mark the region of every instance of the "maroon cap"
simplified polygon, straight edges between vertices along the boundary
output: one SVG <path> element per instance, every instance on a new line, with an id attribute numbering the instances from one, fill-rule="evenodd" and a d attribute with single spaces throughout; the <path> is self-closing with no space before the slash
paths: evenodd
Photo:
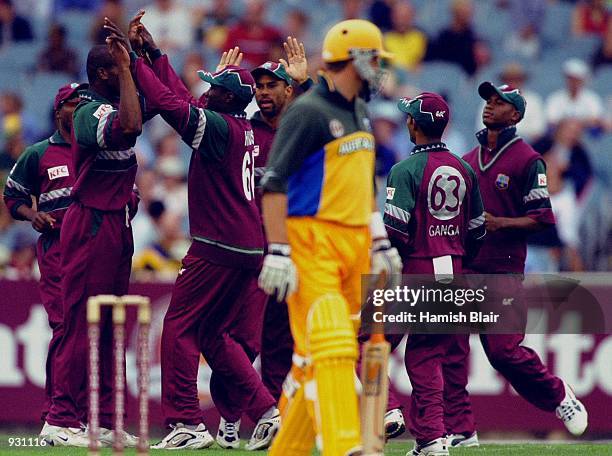
<path id="1" fill-rule="evenodd" d="M 430 92 L 424 92 L 411 99 L 407 98 L 401 98 L 398 103 L 398 108 L 412 117 L 418 125 L 435 124 L 440 124 L 446 126 L 450 118 L 450 110 L 448 105 L 444 99 L 438 94 Z"/>
<path id="2" fill-rule="evenodd" d="M 71 83 L 61 87 L 58 91 L 55 98 L 54 105 L 54 111 L 58 111 L 64 103 L 72 98 L 77 94 L 78 90 L 86 88 L 87 84 Z"/>

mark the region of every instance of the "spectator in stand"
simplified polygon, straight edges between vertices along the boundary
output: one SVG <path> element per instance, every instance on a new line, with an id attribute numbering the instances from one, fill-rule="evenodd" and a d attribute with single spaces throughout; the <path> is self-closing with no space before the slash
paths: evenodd
<path id="1" fill-rule="evenodd" d="M 563 70 L 566 80 L 566 87 L 555 92 L 548 97 L 546 104 L 546 116 L 549 124 L 555 126 L 562 120 L 569 117 L 581 120 L 587 127 L 596 131 L 603 127 L 605 123 L 603 107 L 603 102 L 598 94 L 586 88 L 585 85 L 590 76 L 590 71 L 588 66 L 583 60 L 572 58 L 564 63 Z"/>
<path id="2" fill-rule="evenodd" d="M 29 21 L 16 13 L 12 0 L 0 0 L 0 47 L 6 46 L 11 42 L 32 41 L 34 38 Z"/>
<path id="3" fill-rule="evenodd" d="M 150 279 L 169 281 L 174 281 L 176 278 L 176 271 L 180 269 L 181 265 L 181 260 L 188 250 L 189 243 L 180 228 L 181 227 L 180 218 L 177 214 L 164 210 L 162 205 L 163 212 L 151 217 L 157 232 L 157 238 L 142 250 L 139 255 L 134 255 L 133 268 L 137 278 L 143 280 Z M 156 211 L 160 203 L 156 202 L 150 210 Z"/>
<path id="4" fill-rule="evenodd" d="M 369 9 L 368 16 L 370 21 L 374 23 L 384 32 L 391 30 L 392 26 L 392 8 L 396 0 L 374 0 L 371 4 Z"/>
<path id="5" fill-rule="evenodd" d="M 195 23 L 199 24 L 196 30 L 197 41 L 217 51 L 222 51 L 229 31 L 229 27 L 239 20 L 232 12 L 230 0 L 213 0 L 211 5 L 207 10 L 199 9 L 200 14 L 196 19 Z"/>
<path id="6" fill-rule="evenodd" d="M 578 3 L 574 11 L 572 29 L 574 36 L 595 35 L 603 37 L 610 22 L 610 13 L 605 0 L 586 0 Z"/>
<path id="7" fill-rule="evenodd" d="M 282 38 L 279 30 L 265 23 L 266 4 L 265 0 L 247 0 L 245 12 L 240 22 L 230 29 L 225 43 L 222 49 L 231 49 L 238 46 L 243 54 L 243 67 L 255 67 L 260 65 L 266 61 L 275 61 L 281 53 Z"/>
<path id="8" fill-rule="evenodd" d="M 575 271 L 584 271 L 584 265 L 578 249 L 580 243 L 579 228 L 582 219 L 581 215 L 583 211 L 579 205 L 574 186 L 571 180 L 566 177 L 570 167 L 570 162 L 554 147 L 543 152 L 542 156 L 546 164 L 547 185 L 553 212 L 557 223 L 543 231 L 529 237 L 526 262 L 526 272 L 555 273 L 562 270 Z M 571 120 L 576 124 L 580 127 L 579 122 Z M 563 136 L 562 130 L 558 132 Z"/>
<path id="9" fill-rule="evenodd" d="M 353 19 L 362 19 L 365 17 L 364 4 L 363 0 L 341 0 L 342 10 L 342 20 Z"/>
<path id="10" fill-rule="evenodd" d="M 101 4 L 101 0 L 55 0 L 55 11 L 58 13 L 66 10 L 81 9 L 79 10 L 93 11 L 97 9 Z"/>
<path id="11" fill-rule="evenodd" d="M 198 52 L 190 52 L 185 58 L 180 77 L 194 98 L 198 98 L 210 88 L 210 84 L 204 81 L 199 77 L 197 72 L 207 67 L 205 61 L 202 55 Z"/>
<path id="12" fill-rule="evenodd" d="M 427 36 L 413 25 L 414 13 L 414 9 L 409 0 L 400 0 L 392 7 L 392 30 L 384 34 L 385 48 L 394 54 L 394 64 L 408 70 L 413 70 L 419 66 L 425 55 L 427 48 Z"/>
<path id="13" fill-rule="evenodd" d="M 78 58 L 76 53 L 73 49 L 69 47 L 66 41 L 66 30 L 64 26 L 60 24 L 52 24 L 49 30 L 48 37 L 48 45 L 40 54 L 38 58 L 38 70 L 46 72 L 61 72 L 70 74 L 73 78 L 77 79 L 79 74 L 80 66 L 78 62 Z"/>
<path id="14" fill-rule="evenodd" d="M 450 24 L 440 32 L 436 39 L 432 42 L 427 54 L 427 60 L 440 60 L 458 64 L 467 74 L 471 76 L 475 74 L 478 68 L 484 53 L 482 50 L 483 44 L 478 39 L 472 25 L 473 15 L 473 6 L 471 0 L 453 0 L 451 7 L 452 19 Z"/>
<path id="15" fill-rule="evenodd" d="M 520 90 L 527 103 L 528 109 L 526 110 L 524 120 L 517 125 L 517 133 L 525 139 L 528 143 L 532 143 L 537 140 L 545 134 L 547 125 L 543 99 L 539 94 L 524 87 L 528 77 L 523 66 L 519 63 L 515 62 L 511 62 L 505 66 L 499 76 L 502 83 L 516 88 Z M 485 127 L 482 121 L 482 114 L 476 115 L 476 131 Z M 482 106 L 484 109 L 484 102 Z"/>
<path id="16" fill-rule="evenodd" d="M 316 41 L 316 39 L 312 37 L 309 31 L 309 23 L 310 21 L 308 15 L 303 11 L 299 9 L 293 9 L 288 12 L 285 19 L 283 32 L 285 36 L 290 36 L 295 38 L 300 42 L 305 44 L 307 54 L 311 53 L 315 48 L 312 43 Z"/>
<path id="17" fill-rule="evenodd" d="M 38 234 L 36 231 L 32 230 L 29 222 L 25 222 L 15 221 L 11 216 L 5 204 L 0 202 L 0 270 L 14 279 L 25 278 L 32 278 L 32 269 L 34 265 L 35 254 L 35 250 Z"/>
<path id="18" fill-rule="evenodd" d="M 191 46 L 195 38 L 194 25 L 193 26 L 190 10 L 182 5 L 177 0 L 156 0 L 153 4 L 146 6 L 144 9 L 146 13 L 141 22 L 147 27 L 152 36 L 155 36 L 156 42 L 160 49 L 167 53 L 171 53 L 174 51 L 187 49 Z"/>
<path id="19" fill-rule="evenodd" d="M 23 111 L 23 103 L 22 99 L 18 94 L 11 92 L 5 92 L 0 94 L 0 133 L 4 139 L 14 136 L 17 132 L 26 144 L 31 144 L 41 139 L 41 130 L 34 120 Z"/>
<path id="20" fill-rule="evenodd" d="M 116 24 L 123 30 L 127 29 L 127 25 L 124 19 L 125 15 L 123 6 L 121 0 L 103 0 L 103 1 L 97 13 L 90 30 L 90 38 L 93 44 L 97 44 L 101 45 L 106 44 L 107 31 L 104 27 L 104 18 L 108 17 L 112 22 Z"/>
<path id="21" fill-rule="evenodd" d="M 544 21 L 546 5 L 547 0 L 510 0 L 509 5 L 513 27 L 509 34 L 505 45 L 507 50 L 512 54 L 526 58 L 532 59 L 537 57 L 541 52 L 540 28 Z"/>
<path id="22" fill-rule="evenodd" d="M 554 132 L 544 137 L 533 144 L 534 149 L 538 152 L 543 155 L 547 154 L 554 159 L 556 166 L 563 170 L 563 177 L 570 182 L 577 198 L 582 200 L 587 192 L 593 173 L 588 153 L 582 141 L 583 131 L 583 125 L 579 120 L 572 118 L 565 118 L 557 126 Z"/>
<path id="23" fill-rule="evenodd" d="M 609 23 L 601 44 L 593 58 L 592 63 L 594 70 L 601 65 L 612 65 L 612 21 L 609 21 Z"/>

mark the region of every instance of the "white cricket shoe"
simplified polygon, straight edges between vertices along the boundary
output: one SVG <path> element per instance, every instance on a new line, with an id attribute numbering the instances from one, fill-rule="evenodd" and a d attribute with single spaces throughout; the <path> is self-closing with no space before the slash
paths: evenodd
<path id="1" fill-rule="evenodd" d="M 281 418 L 278 409 L 274 409 L 271 418 L 262 417 L 258 422 L 249 441 L 245 447 L 246 451 L 253 451 L 267 449 L 271 444 L 274 437 L 280 428 Z"/>
<path id="2" fill-rule="evenodd" d="M 418 445 L 416 442 L 412 451 L 406 454 L 406 456 L 448 456 L 449 454 L 446 438 L 439 438 L 422 445 Z"/>
<path id="3" fill-rule="evenodd" d="M 114 430 L 101 427 L 99 434 L 99 442 L 101 446 L 112 446 L 114 443 Z M 139 438 L 123 430 L 122 430 L 124 447 L 129 448 L 136 447 Z"/>
<path id="4" fill-rule="evenodd" d="M 157 444 L 152 446 L 153 449 L 167 449 L 171 450 L 186 449 L 202 449 L 207 448 L 214 444 L 214 441 L 203 422 L 196 426 L 188 426 L 182 423 L 176 423 L 175 425 L 171 425 L 172 431 Z"/>
<path id="5" fill-rule="evenodd" d="M 479 442 L 476 430 L 474 433 L 468 436 L 461 434 L 453 434 L 447 435 L 447 443 L 449 447 L 479 447 Z"/>
<path id="6" fill-rule="evenodd" d="M 239 430 L 241 421 L 239 420 L 235 422 L 227 422 L 222 416 L 220 419 L 219 428 L 216 437 L 216 441 L 218 445 L 222 448 L 227 449 L 235 449 L 239 448 L 240 444 Z"/>
<path id="7" fill-rule="evenodd" d="M 44 439 L 50 446 L 55 446 L 89 447 L 89 438 L 86 430 L 82 428 L 76 428 L 53 426 L 45 423 L 41 436 L 43 431 L 46 432 Z"/>
<path id="8" fill-rule="evenodd" d="M 405 432 L 406 428 L 405 424 L 405 420 L 401 409 L 397 408 L 388 411 L 384 416 L 384 420 L 385 438 L 388 439 L 396 438 Z"/>
<path id="9" fill-rule="evenodd" d="M 58 426 L 51 425 L 45 421 L 43 427 L 40 432 L 39 434 L 39 438 L 43 440 L 47 440 L 47 439 L 51 434 L 56 432 L 60 430 L 62 428 Z"/>
<path id="10" fill-rule="evenodd" d="M 565 392 L 565 396 L 563 400 L 556 409 L 556 414 L 563 422 L 568 431 L 575 436 L 581 436 L 585 431 L 588 424 L 588 414 L 586 409 L 582 403 L 577 399 L 572 389 L 568 384 L 564 382 Z"/>

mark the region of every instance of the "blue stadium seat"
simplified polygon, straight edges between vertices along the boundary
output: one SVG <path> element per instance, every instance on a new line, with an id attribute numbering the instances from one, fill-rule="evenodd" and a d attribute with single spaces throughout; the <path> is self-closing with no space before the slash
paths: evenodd
<path id="1" fill-rule="evenodd" d="M 34 118 L 41 130 L 45 131 L 48 127 L 50 111 L 52 109 L 53 101 L 59 87 L 73 81 L 74 78 L 70 74 L 56 73 L 38 73 L 31 78 L 26 84 L 22 83 L 21 92 L 24 101 L 25 111 Z"/>
<path id="2" fill-rule="evenodd" d="M 415 24 L 422 29 L 431 37 L 437 35 L 440 30 L 450 23 L 451 18 L 450 9 L 450 1 L 446 0 L 440 0 L 432 1 L 430 0 L 422 3 L 420 7 L 416 8 Z"/>
<path id="3" fill-rule="evenodd" d="M 575 37 L 565 42 L 559 50 L 564 53 L 567 58 L 573 57 L 580 58 L 589 62 L 597 50 L 601 43 L 601 38 L 593 36 L 586 36 L 584 37 Z"/>
<path id="4" fill-rule="evenodd" d="M 605 65 L 598 68 L 594 75 L 590 85 L 596 92 L 603 96 L 607 96 L 612 95 L 612 65 Z"/>
<path id="5" fill-rule="evenodd" d="M 57 17 L 58 22 L 65 26 L 67 33 L 67 38 L 69 43 L 74 46 L 88 46 L 90 43 L 90 33 L 92 25 L 94 21 L 94 15 L 92 12 L 76 10 L 69 10 L 60 13 Z"/>
<path id="6" fill-rule="evenodd" d="M 423 91 L 455 93 L 466 85 L 467 81 L 467 76 L 459 66 L 452 63 L 438 61 L 424 62 L 418 77 L 418 86 Z"/>
<path id="7" fill-rule="evenodd" d="M 10 67 L 5 67 L 1 64 L 3 68 L 0 72 L 0 92 L 9 91 L 15 92 L 19 92 L 25 76 L 23 72 L 14 69 Z"/>
<path id="8" fill-rule="evenodd" d="M 33 71 L 36 66 L 37 58 L 41 49 L 41 45 L 35 42 L 19 42 L 17 43 L 13 43 L 5 49 L 0 52 L 0 66 L 3 72 L 4 70 L 9 68 L 16 71 Z"/>
<path id="9" fill-rule="evenodd" d="M 571 33 L 572 12 L 575 6 L 566 2 L 555 2 L 547 5 L 544 22 L 542 26 L 541 34 L 544 42 L 542 47 L 545 49 L 558 45 L 564 42 Z"/>

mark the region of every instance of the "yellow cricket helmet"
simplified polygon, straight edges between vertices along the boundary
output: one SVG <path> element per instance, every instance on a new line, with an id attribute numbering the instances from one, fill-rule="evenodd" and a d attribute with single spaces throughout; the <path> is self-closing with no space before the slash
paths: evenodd
<path id="1" fill-rule="evenodd" d="M 327 33 L 323 42 L 322 57 L 325 62 L 336 62 L 348 60 L 354 57 L 350 51 L 357 50 L 368 50 L 375 51 L 378 56 L 383 59 L 388 60 L 392 59 L 392 54 L 384 50 L 382 33 L 378 27 L 370 21 L 359 19 L 352 19 L 340 22 L 334 25 Z"/>

